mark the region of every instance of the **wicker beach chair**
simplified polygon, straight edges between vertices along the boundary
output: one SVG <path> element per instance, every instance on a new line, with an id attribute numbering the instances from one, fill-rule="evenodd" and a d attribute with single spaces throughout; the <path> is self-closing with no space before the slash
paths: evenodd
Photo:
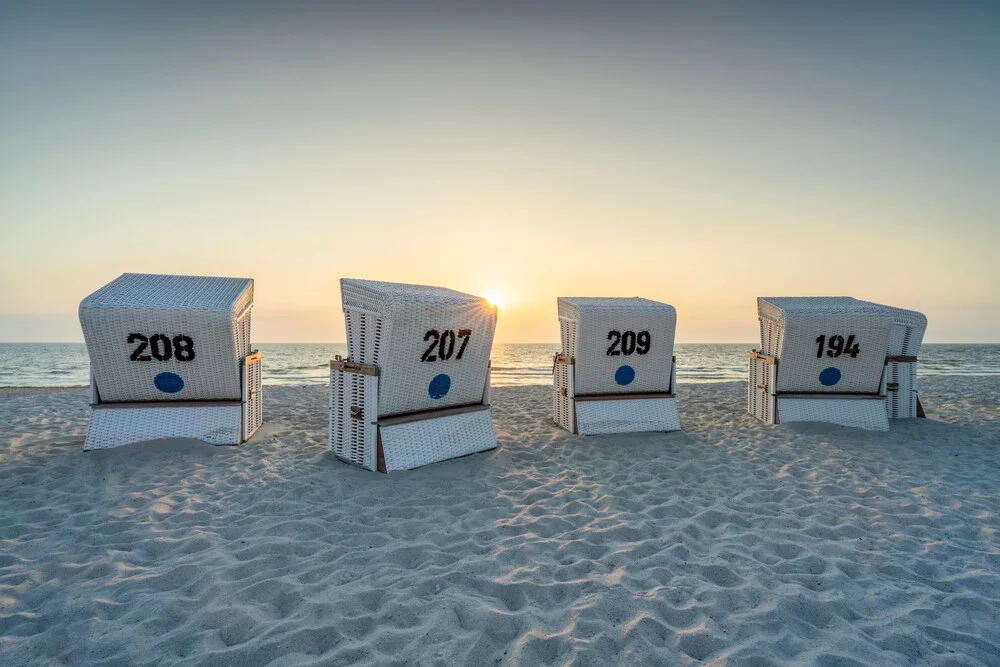
<path id="1" fill-rule="evenodd" d="M 882 305 L 846 297 L 765 297 L 757 299 L 762 349 L 749 353 L 748 412 L 769 423 L 808 421 L 825 422 L 885 432 L 889 427 L 886 403 L 886 363 L 893 331 L 893 310 Z"/>
<path id="2" fill-rule="evenodd" d="M 498 311 L 484 299 L 444 288 L 352 279 L 340 280 L 348 343 L 349 358 L 331 360 L 329 449 L 341 459 L 381 473 L 408 469 L 497 447 L 490 411 L 490 355 Z"/>
<path id="3" fill-rule="evenodd" d="M 260 353 L 251 350 L 250 326 L 253 297 L 253 279 L 141 274 L 124 274 L 85 298 L 80 304 L 79 316 L 90 359 L 92 413 L 84 450 L 108 448 L 161 438 L 192 438 L 218 445 L 240 445 L 256 431 L 262 420 Z"/>
<path id="4" fill-rule="evenodd" d="M 568 431 L 584 435 L 646 431 L 671 431 L 680 429 L 674 394 L 676 371 L 673 349 L 676 323 L 676 311 L 672 306 L 643 298 L 608 298 L 562 297 L 557 300 L 562 342 L 561 353 L 555 356 L 553 369 L 554 383 L 553 409 L 555 422 Z"/>

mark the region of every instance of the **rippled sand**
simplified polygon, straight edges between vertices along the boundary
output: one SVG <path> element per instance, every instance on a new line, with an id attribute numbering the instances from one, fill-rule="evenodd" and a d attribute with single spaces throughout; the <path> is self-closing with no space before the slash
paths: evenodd
<path id="1" fill-rule="evenodd" d="M 349 467 L 326 454 L 326 390 L 319 387 L 265 389 L 265 425 L 251 442 L 237 449 L 174 441 L 89 453 L 80 451 L 89 413 L 84 391 L 0 397 L 0 664 L 523 664 L 817 664 L 821 665 L 1000 664 L 1000 379 L 938 377 L 922 381 L 922 398 L 931 419 L 896 422 L 888 435 L 820 425 L 763 426 L 744 413 L 742 383 L 683 386 L 678 399 L 684 433 L 574 437 L 549 421 L 550 388 L 498 388 L 493 395 L 499 450 L 387 476 Z"/>

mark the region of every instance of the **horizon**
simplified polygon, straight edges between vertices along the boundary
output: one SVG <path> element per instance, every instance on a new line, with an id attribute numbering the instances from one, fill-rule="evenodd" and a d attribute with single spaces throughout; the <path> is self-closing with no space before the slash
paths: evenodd
<path id="1" fill-rule="evenodd" d="M 82 298 L 124 272 L 245 276 L 255 278 L 254 339 L 313 341 L 345 337 L 337 282 L 343 275 L 448 287 L 502 301 L 497 342 L 558 340 L 555 295 L 642 296 L 677 308 L 679 341 L 732 344 L 757 338 L 756 296 L 845 295 L 920 311 L 928 317 L 928 343 L 983 344 L 1000 340 L 1000 197 L 994 181 L 1000 170 L 1000 59 L 1000 4 L 911 3 L 827 5 L 789 2 L 667 6 L 647 3 L 461 7 L 263 5 L 89 6 L 69 2 L 0 8 L 0 87 L 9 94 L 0 111 L 0 223 L 0 340 L 12 342 L 80 342 L 77 308 Z"/>
<path id="2" fill-rule="evenodd" d="M 0 345 L 55 345 L 68 344 L 85 345 L 81 335 L 81 340 L 56 340 L 26 341 L 20 340 L 0 341 Z M 347 340 L 343 341 L 254 341 L 252 345 L 347 345 Z M 726 341 L 718 342 L 688 341 L 676 340 L 675 345 L 759 345 L 759 341 Z M 1000 345 L 1000 342 L 979 342 L 925 341 L 921 345 L 985 346 L 993 346 Z M 502 341 L 494 340 L 493 345 L 554 346 L 559 346 L 561 341 L 542 342 Z"/>

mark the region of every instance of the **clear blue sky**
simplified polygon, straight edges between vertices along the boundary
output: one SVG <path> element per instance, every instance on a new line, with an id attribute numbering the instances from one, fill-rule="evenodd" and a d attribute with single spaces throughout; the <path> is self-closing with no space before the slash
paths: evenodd
<path id="1" fill-rule="evenodd" d="M 245 4 L 51 3 L 24 2 L 0 5 L 0 340 L 81 340 L 75 309 L 82 297 L 124 271 L 236 275 L 256 278 L 255 338 L 259 341 L 344 340 L 337 279 L 349 276 L 443 285 L 502 299 L 498 341 L 557 341 L 555 298 L 561 295 L 640 295 L 677 306 L 679 341 L 752 341 L 756 336 L 756 295 L 845 294 L 921 310 L 930 317 L 929 342 L 1000 342 L 1000 2 L 648 3 L 509 5 L 417 9 L 377 3 L 344 9 L 304 3 Z"/>

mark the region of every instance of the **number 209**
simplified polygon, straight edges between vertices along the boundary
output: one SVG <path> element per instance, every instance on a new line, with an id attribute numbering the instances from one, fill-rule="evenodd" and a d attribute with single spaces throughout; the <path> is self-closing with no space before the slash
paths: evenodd
<path id="1" fill-rule="evenodd" d="M 651 336 L 649 331 L 641 331 L 637 333 L 633 331 L 629 330 L 622 332 L 613 330 L 608 333 L 607 339 L 612 342 L 606 353 L 606 356 L 629 356 L 635 353 L 643 356 L 649 352 L 651 344 Z"/>

